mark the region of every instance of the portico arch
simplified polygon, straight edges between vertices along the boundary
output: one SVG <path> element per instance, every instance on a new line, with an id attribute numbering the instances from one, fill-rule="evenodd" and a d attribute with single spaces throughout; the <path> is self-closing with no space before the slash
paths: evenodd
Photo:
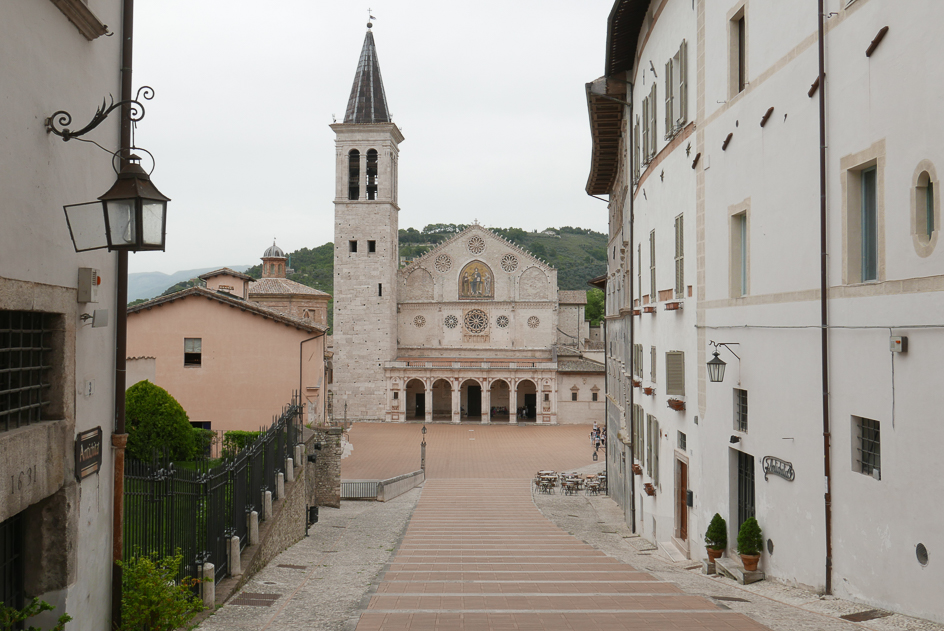
<path id="1" fill-rule="evenodd" d="M 433 383 L 432 390 L 432 416 L 433 420 L 452 420 L 452 407 L 453 403 L 452 384 L 446 379 L 440 378 Z"/>
<path id="2" fill-rule="evenodd" d="M 492 381 L 489 388 L 490 417 L 492 422 L 499 421 L 508 421 L 511 407 L 511 390 L 509 382 L 504 379 L 499 378 Z"/>
<path id="3" fill-rule="evenodd" d="M 460 387 L 460 403 L 463 420 L 472 420 L 479 421 L 482 414 L 482 406 L 483 400 L 482 385 L 480 381 L 471 378 L 463 381 Z"/>
<path id="4" fill-rule="evenodd" d="M 427 406 L 426 397 L 426 387 L 422 380 L 418 379 L 410 379 L 406 385 L 406 402 L 405 407 L 407 420 L 424 420 Z"/>
<path id="5" fill-rule="evenodd" d="M 536 421 L 537 401 L 537 386 L 535 382 L 530 379 L 521 379 L 517 385 L 515 395 L 515 406 L 518 413 L 517 418 L 519 422 L 525 421 L 532 422 Z"/>

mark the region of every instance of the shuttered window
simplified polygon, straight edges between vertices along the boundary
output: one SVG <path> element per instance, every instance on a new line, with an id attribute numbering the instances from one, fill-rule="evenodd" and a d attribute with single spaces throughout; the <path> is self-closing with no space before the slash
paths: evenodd
<path id="1" fill-rule="evenodd" d="M 687 44 L 685 40 L 682 40 L 679 50 L 673 58 L 674 98 L 674 125 L 677 130 L 683 127 L 687 121 Z"/>
<path id="2" fill-rule="evenodd" d="M 640 120 L 637 114 L 633 134 L 634 149 L 633 160 L 633 183 L 638 182 L 640 175 Z"/>
<path id="3" fill-rule="evenodd" d="M 651 346 L 651 355 L 650 360 L 651 366 L 650 375 L 650 379 L 652 383 L 656 383 L 657 369 L 657 352 L 655 346 Z"/>
<path id="4" fill-rule="evenodd" d="M 678 215 L 675 220 L 675 297 L 679 299 L 684 297 L 684 234 L 683 215 Z"/>
<path id="5" fill-rule="evenodd" d="M 647 458 L 646 467 L 647 473 L 652 480 L 654 485 L 658 486 L 659 482 L 659 424 L 656 418 L 652 415 L 647 415 Z"/>
<path id="6" fill-rule="evenodd" d="M 664 76 L 665 82 L 665 110 L 664 114 L 665 128 L 665 136 L 666 140 L 670 139 L 673 133 L 675 126 L 674 113 L 674 95 L 675 85 L 673 77 L 673 71 L 674 61 L 671 57 L 665 64 L 665 72 Z"/>
<path id="7" fill-rule="evenodd" d="M 634 344 L 633 367 L 633 373 L 641 379 L 643 375 L 642 358 L 642 344 Z"/>
<path id="8" fill-rule="evenodd" d="M 655 232 L 654 230 L 650 232 L 650 301 L 655 302 L 657 298 L 656 279 L 656 264 L 655 241 Z"/>
<path id="9" fill-rule="evenodd" d="M 185 338 L 184 361 L 184 366 L 202 366 L 202 338 Z"/>
<path id="10" fill-rule="evenodd" d="M 671 395 L 685 395 L 684 353 L 680 351 L 670 351 L 666 353 L 666 394 Z"/>
<path id="11" fill-rule="evenodd" d="M 657 139 L 657 109 L 656 105 L 657 101 L 657 84 L 653 83 L 650 94 L 649 101 L 649 115 L 650 119 L 649 126 L 650 137 L 649 144 L 649 149 L 650 153 L 649 158 L 650 161 L 656 156 L 658 144 Z"/>
<path id="12" fill-rule="evenodd" d="M 650 151 L 649 147 L 650 141 L 650 118 L 649 114 L 650 108 L 650 104 L 649 97 L 645 97 L 642 102 L 642 164 L 647 165 L 650 160 Z"/>

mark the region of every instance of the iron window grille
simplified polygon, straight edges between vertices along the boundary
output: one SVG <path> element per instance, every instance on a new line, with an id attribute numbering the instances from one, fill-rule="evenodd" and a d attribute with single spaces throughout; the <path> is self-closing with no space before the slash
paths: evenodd
<path id="1" fill-rule="evenodd" d="M 52 315 L 35 312 L 11 311 L 0 311 L 0 431 L 5 431 L 42 420 L 44 406 L 49 405 L 50 382 L 49 377 L 50 369 L 49 358 L 52 342 Z"/>
<path id="2" fill-rule="evenodd" d="M 19 609 L 23 607 L 23 593 L 24 575 L 23 560 L 21 553 L 23 548 L 22 533 L 22 513 L 13 516 L 0 524 L 0 600 L 5 606 Z"/>
<path id="3" fill-rule="evenodd" d="M 734 388 L 734 430 L 747 433 L 748 429 L 748 394 L 746 390 Z"/>
<path id="4" fill-rule="evenodd" d="M 881 471 L 880 426 L 880 421 L 864 418 L 857 418 L 857 424 L 859 444 L 858 451 L 858 461 L 861 473 L 874 476 Z"/>

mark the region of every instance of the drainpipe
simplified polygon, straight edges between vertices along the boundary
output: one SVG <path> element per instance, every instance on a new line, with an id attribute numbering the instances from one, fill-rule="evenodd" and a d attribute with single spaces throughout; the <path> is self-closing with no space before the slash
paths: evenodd
<path id="1" fill-rule="evenodd" d="M 631 183 L 628 193 L 629 203 L 629 253 L 628 251 L 630 276 L 629 285 L 630 322 L 629 329 L 629 348 L 634 350 L 634 316 L 632 312 L 633 306 L 635 270 L 634 265 L 635 260 L 633 247 L 634 243 L 634 198 Z M 635 458 L 635 445 L 632 439 L 634 423 L 634 388 L 630 386 L 629 407 L 630 457 L 628 472 L 630 492 L 630 500 L 631 532 L 636 534 L 635 475 L 632 470 Z M 629 109 L 629 122 L 633 121 L 633 107 L 632 107 L 634 87 L 633 83 L 627 82 Z M 629 169 L 629 176 L 631 182 L 634 171 L 633 159 L 636 151 L 632 147 L 627 150 Z M 633 140 L 631 123 L 628 127 L 631 145 Z M 631 359 L 630 366 L 634 369 L 633 361 Z"/>
<path id="2" fill-rule="evenodd" d="M 119 564 L 123 556 L 123 530 L 125 449 L 128 437 L 125 426 L 125 394 L 126 384 L 128 251 L 118 251 L 117 256 L 116 288 L 115 387 L 115 422 L 112 440 L 114 451 L 113 509 L 112 628 L 121 628 L 122 570 Z M 133 50 L 133 24 L 134 0 L 122 0 L 122 12 L 120 86 L 120 100 L 127 101 L 133 98 L 132 85 Z M 131 105 L 127 103 L 121 109 L 120 139 L 121 165 L 130 153 L 131 143 Z"/>
<path id="3" fill-rule="evenodd" d="M 824 500 L 825 522 L 825 591 L 827 595 L 832 593 L 831 569 L 832 559 L 831 477 L 830 446 L 828 330 L 828 289 L 827 210 L 826 185 L 827 184 L 826 145 L 825 23 L 824 0 L 818 0 L 818 51 L 819 73 L 819 135 L 820 145 L 819 154 L 820 176 L 820 214 L 821 271 L 820 285 L 822 405 L 825 490 Z"/>

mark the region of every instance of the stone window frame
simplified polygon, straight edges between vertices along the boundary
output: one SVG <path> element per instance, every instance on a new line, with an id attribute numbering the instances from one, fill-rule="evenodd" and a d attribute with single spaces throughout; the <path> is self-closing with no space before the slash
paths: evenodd
<path id="1" fill-rule="evenodd" d="M 749 9 L 749 4 L 747 0 L 742 0 L 729 10 L 727 14 L 728 46 L 728 97 L 729 101 L 735 98 L 748 89 L 750 85 L 749 76 L 749 34 L 750 30 Z M 743 42 L 741 41 L 739 23 L 743 19 Z"/>
<path id="2" fill-rule="evenodd" d="M 729 297 L 734 298 L 740 298 L 750 295 L 751 291 L 751 246 L 751 199 L 747 198 L 740 203 L 730 206 L 728 210 L 729 218 Z"/>
<path id="3" fill-rule="evenodd" d="M 54 5 L 74 24 L 79 31 L 87 40 L 92 41 L 105 34 L 109 34 L 108 27 L 100 21 L 87 5 L 87 2 L 83 0 L 51 0 Z"/>
<path id="4" fill-rule="evenodd" d="M 924 159 L 919 162 L 913 174 L 910 198 L 911 208 L 911 232 L 915 250 L 919 257 L 926 258 L 934 251 L 941 226 L 941 203 L 940 199 L 941 189 L 934 165 L 930 160 Z M 927 233 L 926 215 L 927 211 L 927 187 L 929 183 L 932 187 L 933 221 L 933 227 L 930 237 Z M 927 174 L 927 182 L 922 182 L 924 174 Z"/>
<path id="5" fill-rule="evenodd" d="M 886 281 L 885 230 L 885 174 L 886 158 L 885 139 L 881 139 L 862 151 L 842 157 L 840 161 L 840 178 L 842 198 L 841 206 L 842 214 L 842 284 L 847 285 L 866 284 Z M 876 174 L 876 279 L 861 281 L 861 172 L 874 167 Z"/>

